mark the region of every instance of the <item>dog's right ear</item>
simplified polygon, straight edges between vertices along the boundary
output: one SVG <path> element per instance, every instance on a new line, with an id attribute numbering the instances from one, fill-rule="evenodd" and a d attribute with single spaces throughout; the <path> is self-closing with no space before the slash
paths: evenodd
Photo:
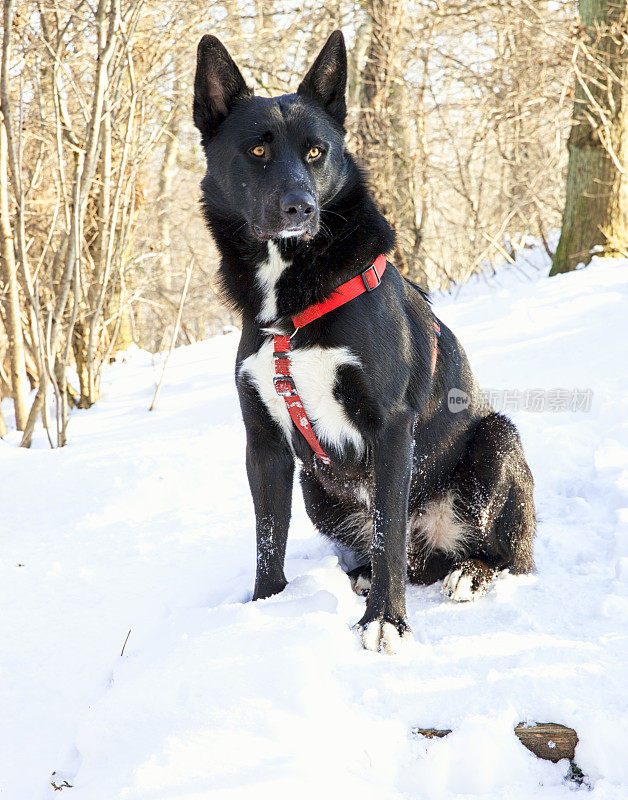
<path id="1" fill-rule="evenodd" d="M 252 90 L 248 88 L 237 66 L 222 43 L 214 36 L 205 34 L 199 42 L 197 54 L 197 64 L 194 87 L 193 117 L 195 125 L 200 130 L 202 145 L 206 144 L 216 132 L 217 128 L 227 115 L 236 101 L 252 95 Z"/>

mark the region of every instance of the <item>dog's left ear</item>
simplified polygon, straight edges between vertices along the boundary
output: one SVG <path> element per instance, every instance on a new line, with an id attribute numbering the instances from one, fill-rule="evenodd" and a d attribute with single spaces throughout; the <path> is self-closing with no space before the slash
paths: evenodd
<path id="1" fill-rule="evenodd" d="M 318 101 L 328 113 L 342 126 L 345 120 L 347 111 L 346 106 L 345 95 L 347 76 L 347 58 L 344 37 L 340 30 L 336 30 L 331 34 L 315 61 L 298 88 L 298 93 L 312 98 Z"/>

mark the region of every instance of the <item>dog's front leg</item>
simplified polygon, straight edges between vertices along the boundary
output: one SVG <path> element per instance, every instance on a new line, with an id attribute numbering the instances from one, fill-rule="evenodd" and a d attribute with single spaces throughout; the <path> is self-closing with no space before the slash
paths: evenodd
<path id="1" fill-rule="evenodd" d="M 255 586 L 253 600 L 262 599 L 281 592 L 287 584 L 284 572 L 284 562 L 287 538 L 290 519 L 294 468 L 294 459 L 284 442 L 270 442 L 249 433 L 247 437 L 246 466 L 256 517 L 257 560 Z"/>
<path id="2" fill-rule="evenodd" d="M 390 653 L 395 652 L 401 642 L 401 637 L 411 635 L 406 619 L 405 594 L 406 568 L 406 540 L 409 486 L 411 471 L 414 416 L 408 411 L 396 415 L 393 421 L 387 425 L 374 448 L 375 502 L 372 550 L 372 581 L 367 602 L 366 612 L 358 624 L 363 644 L 366 649 Z"/>

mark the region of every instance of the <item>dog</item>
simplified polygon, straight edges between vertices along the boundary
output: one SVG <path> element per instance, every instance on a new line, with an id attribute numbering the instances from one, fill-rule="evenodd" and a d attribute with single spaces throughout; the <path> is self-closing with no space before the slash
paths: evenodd
<path id="1" fill-rule="evenodd" d="M 246 468 L 256 516 L 257 562 L 253 600 L 274 596 L 285 588 L 284 561 L 290 519 L 294 472 L 297 464 L 307 513 L 318 530 L 351 553 L 355 567 L 348 573 L 355 591 L 366 596 L 365 614 L 356 625 L 365 649 L 394 653 L 410 634 L 405 607 L 405 580 L 424 585 L 443 580 L 443 592 L 455 601 L 471 600 L 484 594 L 500 569 L 516 574 L 531 572 L 536 522 L 532 478 L 515 425 L 488 407 L 459 342 L 447 326 L 435 318 L 425 291 L 403 277 L 384 257 L 394 248 L 395 234 L 374 203 L 363 173 L 345 147 L 347 56 L 342 32 L 333 32 L 294 94 L 270 98 L 255 96 L 220 40 L 204 35 L 198 48 L 192 112 L 208 165 L 201 187 L 201 210 L 221 255 L 219 274 L 225 296 L 241 312 L 242 330 L 234 373 L 246 432 Z M 465 398 L 461 408 L 450 408 L 449 397 Z"/>

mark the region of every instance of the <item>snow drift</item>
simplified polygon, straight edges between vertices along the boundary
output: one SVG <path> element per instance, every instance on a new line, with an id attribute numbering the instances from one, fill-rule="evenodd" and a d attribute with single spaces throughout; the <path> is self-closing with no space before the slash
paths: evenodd
<path id="1" fill-rule="evenodd" d="M 512 729 L 520 721 L 559 722 L 578 730 L 576 761 L 588 777 L 591 798 L 628 797 L 626 664 L 628 660 L 628 409 L 626 357 L 628 262 L 595 259 L 587 269 L 550 279 L 539 252 L 524 251 L 513 268 L 504 268 L 489 284 L 478 278 L 451 296 L 435 298 L 435 310 L 464 344 L 478 377 L 518 425 L 535 479 L 539 525 L 535 551 L 538 573 L 527 577 L 502 576 L 484 600 L 459 606 L 442 599 L 438 586 L 408 588 L 408 609 L 415 642 L 395 658 L 364 652 L 350 627 L 362 614 L 363 600 L 354 595 L 332 548 L 308 524 L 297 489 L 286 567 L 290 585 L 279 597 L 249 603 L 254 577 L 254 518 L 244 470 L 244 436 L 232 379 L 237 336 L 233 333 L 175 351 L 156 412 L 147 411 L 160 368 L 159 359 L 135 350 L 105 373 L 103 401 L 89 411 L 74 411 L 68 448 L 51 452 L 41 432 L 30 453 L 20 449 L 15 431 L 0 446 L 3 528 L 1 562 L 0 796 L 15 800 L 66 796 L 71 800 L 184 800 L 287 797 L 434 798 L 568 798 L 577 787 L 564 781 L 568 764 L 539 761 L 516 741 Z M 414 727 L 452 728 L 448 738 L 427 740 L 411 734 Z M 590 399 L 574 407 L 573 390 Z"/>

